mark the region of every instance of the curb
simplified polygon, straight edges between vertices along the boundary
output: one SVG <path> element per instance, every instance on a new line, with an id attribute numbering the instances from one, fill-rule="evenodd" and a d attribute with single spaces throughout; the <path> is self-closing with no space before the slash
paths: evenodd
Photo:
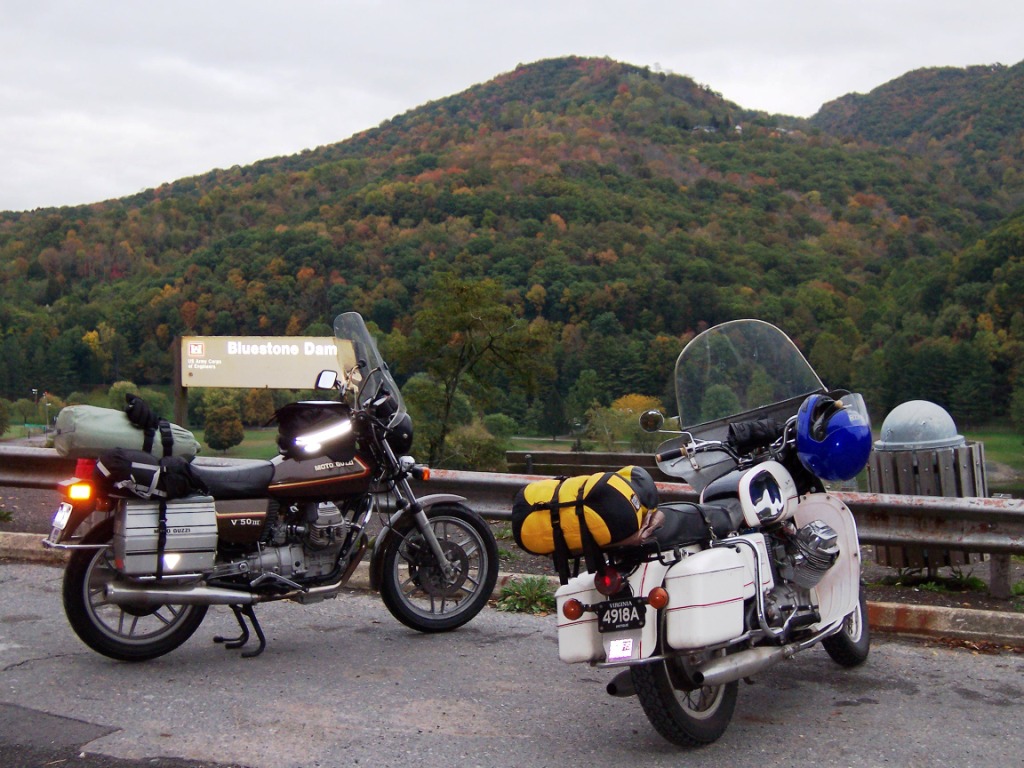
<path id="1" fill-rule="evenodd" d="M 1019 647 L 1024 646 L 1024 614 L 1017 613 L 896 603 L 868 602 L 868 625 L 876 631 L 929 639 L 953 639 L 980 643 Z"/>
<path id="2" fill-rule="evenodd" d="M 1024 648 L 1024 614 L 1005 612 L 895 603 L 868 602 L 868 622 L 872 630 L 910 637 L 933 639 L 941 638 Z M 54 565 L 62 565 L 67 559 L 67 551 L 44 549 L 42 545 L 43 534 L 0 532 L 0 558 Z M 369 590 L 369 565 L 363 561 L 356 569 L 346 585 L 347 588 Z M 501 587 L 518 574 L 500 572 L 492 597 L 498 597 Z"/>

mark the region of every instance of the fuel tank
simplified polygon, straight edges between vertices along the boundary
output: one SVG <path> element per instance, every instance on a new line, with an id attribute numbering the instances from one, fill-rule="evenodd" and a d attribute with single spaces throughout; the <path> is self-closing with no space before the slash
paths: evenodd
<path id="1" fill-rule="evenodd" d="M 303 498 L 336 500 L 343 497 L 363 494 L 369 491 L 375 467 L 371 459 L 358 453 L 349 460 L 338 460 L 324 456 L 304 460 L 285 459 L 276 464 L 273 478 L 267 490 L 270 497 L 293 499 Z"/>

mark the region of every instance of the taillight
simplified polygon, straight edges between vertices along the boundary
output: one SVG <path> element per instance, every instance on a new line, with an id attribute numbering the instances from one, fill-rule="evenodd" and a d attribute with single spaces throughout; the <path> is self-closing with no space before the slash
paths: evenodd
<path id="1" fill-rule="evenodd" d="M 74 476 L 79 479 L 86 480 L 92 477 L 96 463 L 96 459 L 84 458 L 79 458 L 76 462 L 76 466 Z"/>
<path id="2" fill-rule="evenodd" d="M 610 597 L 615 595 L 620 592 L 623 586 L 623 581 L 622 576 L 614 566 L 609 565 L 595 575 L 595 587 L 600 594 Z"/>

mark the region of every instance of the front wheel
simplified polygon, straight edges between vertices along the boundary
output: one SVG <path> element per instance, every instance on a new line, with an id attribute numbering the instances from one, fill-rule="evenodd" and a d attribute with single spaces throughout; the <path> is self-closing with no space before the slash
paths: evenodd
<path id="1" fill-rule="evenodd" d="M 660 735 L 673 744 L 685 747 L 695 747 L 711 743 L 722 737 L 730 722 L 737 702 L 738 685 L 736 681 L 715 686 L 694 686 L 687 684 L 690 676 L 681 657 L 631 667 L 632 682 L 647 718 Z"/>
<path id="2" fill-rule="evenodd" d="M 82 549 L 72 551 L 65 573 L 63 584 L 63 600 L 66 616 L 72 628 L 81 640 L 94 651 L 111 658 L 124 661 L 146 661 L 168 653 L 186 641 L 197 629 L 205 617 L 207 606 L 183 605 L 162 605 L 154 607 L 121 606 L 109 603 L 105 599 L 105 586 L 119 576 L 114 568 L 112 548 L 108 547 L 100 549 Z M 83 538 L 83 544 L 105 544 L 111 541 L 113 533 L 113 519 L 107 519 L 94 528 Z"/>
<path id="3" fill-rule="evenodd" d="M 837 633 L 822 640 L 822 645 L 833 661 L 845 667 L 854 667 L 860 665 L 868 658 L 870 647 L 870 633 L 867 617 L 866 597 L 862 588 L 856 609 L 845 617 L 842 627 Z"/>
<path id="4" fill-rule="evenodd" d="M 474 512 L 463 505 L 444 504 L 427 510 L 428 524 L 445 554 L 447 563 L 443 566 L 438 563 L 432 549 L 416 527 L 390 535 L 382 555 L 383 571 L 380 592 L 385 606 L 402 624 L 422 632 L 440 632 L 455 629 L 474 618 L 490 598 L 497 580 L 498 565 L 497 544 L 489 525 Z"/>

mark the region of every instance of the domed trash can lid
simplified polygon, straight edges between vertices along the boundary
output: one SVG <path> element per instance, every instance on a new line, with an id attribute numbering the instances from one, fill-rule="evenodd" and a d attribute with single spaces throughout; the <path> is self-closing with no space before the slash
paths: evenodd
<path id="1" fill-rule="evenodd" d="M 912 400 L 899 405 L 890 412 L 883 423 L 881 430 L 881 439 L 875 442 L 875 449 L 882 451 L 921 450 L 960 447 L 966 444 L 965 438 L 957 432 L 954 421 L 947 411 L 937 404 L 922 400 Z"/>

